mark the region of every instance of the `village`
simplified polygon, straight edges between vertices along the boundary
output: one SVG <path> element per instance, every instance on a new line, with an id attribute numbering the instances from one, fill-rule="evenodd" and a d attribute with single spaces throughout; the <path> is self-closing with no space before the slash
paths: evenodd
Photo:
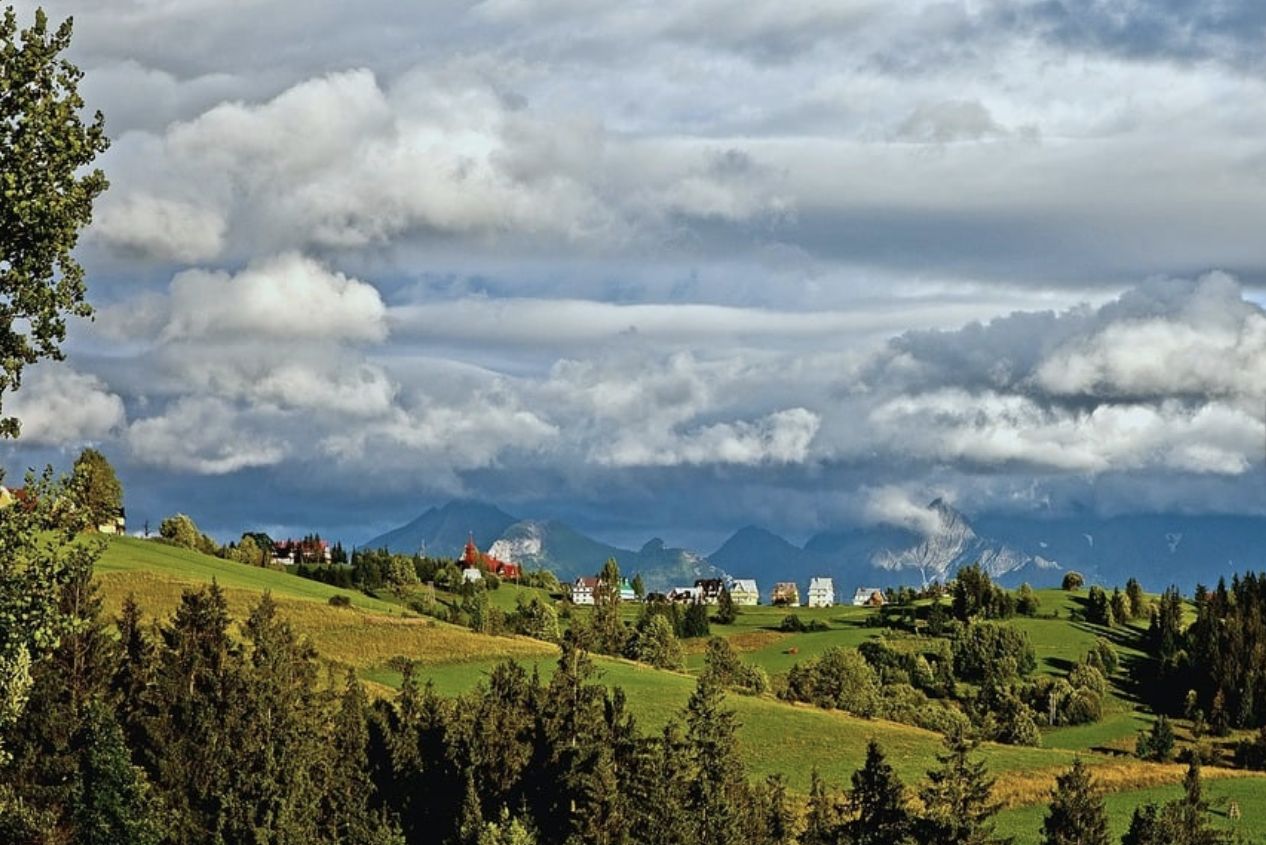
<path id="1" fill-rule="evenodd" d="M 743 578 L 699 578 L 690 586 L 673 587 L 666 592 L 640 592 L 634 581 L 622 577 L 618 586 L 619 600 L 629 602 L 663 602 L 686 605 L 693 604 L 717 605 L 723 593 L 727 593 L 735 606 L 758 606 L 761 602 L 760 590 L 755 579 Z M 773 606 L 821 608 L 835 606 L 837 602 L 833 578 L 824 576 L 810 578 L 805 600 L 802 605 L 798 583 L 793 581 L 777 582 L 772 589 L 769 604 Z M 518 580 L 522 571 L 519 564 L 502 560 L 480 551 L 471 535 L 460 558 L 463 581 L 467 583 L 480 581 L 487 572 L 508 580 Z M 580 576 L 566 586 L 571 603 L 578 606 L 593 606 L 603 584 L 601 576 Z M 883 589 L 871 587 L 859 587 L 853 594 L 851 605 L 861 607 L 879 607 L 887 602 Z"/>

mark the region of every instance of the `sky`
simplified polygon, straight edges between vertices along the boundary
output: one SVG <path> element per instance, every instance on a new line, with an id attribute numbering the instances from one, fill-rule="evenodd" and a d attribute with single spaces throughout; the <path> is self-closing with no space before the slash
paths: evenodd
<path id="1" fill-rule="evenodd" d="M 113 145 L 99 161 L 111 182 L 79 247 L 97 316 L 71 328 L 66 362 L 36 366 L 3 407 L 24 420 L 21 440 L 0 447 L 9 477 L 96 445 L 117 465 L 134 529 L 181 510 L 225 541 L 250 528 L 364 540 L 454 496 L 493 501 L 517 516 L 561 518 L 608 541 L 637 545 L 652 536 L 710 551 L 738 526 L 757 523 L 799 540 L 817 530 L 864 523 L 919 524 L 925 503 L 942 495 L 968 513 L 1264 512 L 1266 437 L 1266 6 L 1247 0 L 973 2 L 518 0 L 335 3 L 328 0 L 50 0 L 51 17 L 75 16 L 73 50 L 88 107 L 102 110 Z"/>

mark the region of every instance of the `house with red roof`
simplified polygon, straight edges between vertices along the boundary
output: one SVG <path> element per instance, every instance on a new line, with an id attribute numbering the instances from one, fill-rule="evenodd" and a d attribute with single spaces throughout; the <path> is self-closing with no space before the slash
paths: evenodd
<path id="1" fill-rule="evenodd" d="M 503 579 L 518 580 L 521 575 L 521 568 L 518 563 L 503 561 L 482 552 L 478 549 L 471 533 L 459 561 L 464 569 L 479 569 L 494 574 Z"/>

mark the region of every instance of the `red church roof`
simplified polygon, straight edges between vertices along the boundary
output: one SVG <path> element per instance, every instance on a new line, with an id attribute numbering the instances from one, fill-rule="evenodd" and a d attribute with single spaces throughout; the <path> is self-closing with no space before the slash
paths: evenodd
<path id="1" fill-rule="evenodd" d="M 460 559 L 461 563 L 468 567 L 481 568 L 503 578 L 518 580 L 521 574 L 521 569 L 518 563 L 502 561 L 479 551 L 471 534 Z"/>

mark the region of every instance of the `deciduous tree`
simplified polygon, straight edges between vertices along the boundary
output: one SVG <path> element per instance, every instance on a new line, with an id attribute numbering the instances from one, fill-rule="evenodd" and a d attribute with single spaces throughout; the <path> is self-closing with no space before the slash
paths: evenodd
<path id="1" fill-rule="evenodd" d="M 42 359 L 61 359 L 67 316 L 87 317 L 92 312 L 85 300 L 84 272 L 71 255 L 81 230 L 91 221 L 94 200 L 109 185 L 102 171 L 87 169 L 108 144 L 100 111 L 87 123 L 80 114 L 85 105 L 77 89 L 83 73 L 63 56 L 70 45 L 73 27 L 69 19 L 52 28 L 43 10 L 37 10 L 31 27 L 20 30 L 13 8 L 6 8 L 0 20 L 0 397 L 20 387 L 24 368 Z M 16 437 L 21 429 L 18 419 L 0 417 L 0 436 Z"/>

